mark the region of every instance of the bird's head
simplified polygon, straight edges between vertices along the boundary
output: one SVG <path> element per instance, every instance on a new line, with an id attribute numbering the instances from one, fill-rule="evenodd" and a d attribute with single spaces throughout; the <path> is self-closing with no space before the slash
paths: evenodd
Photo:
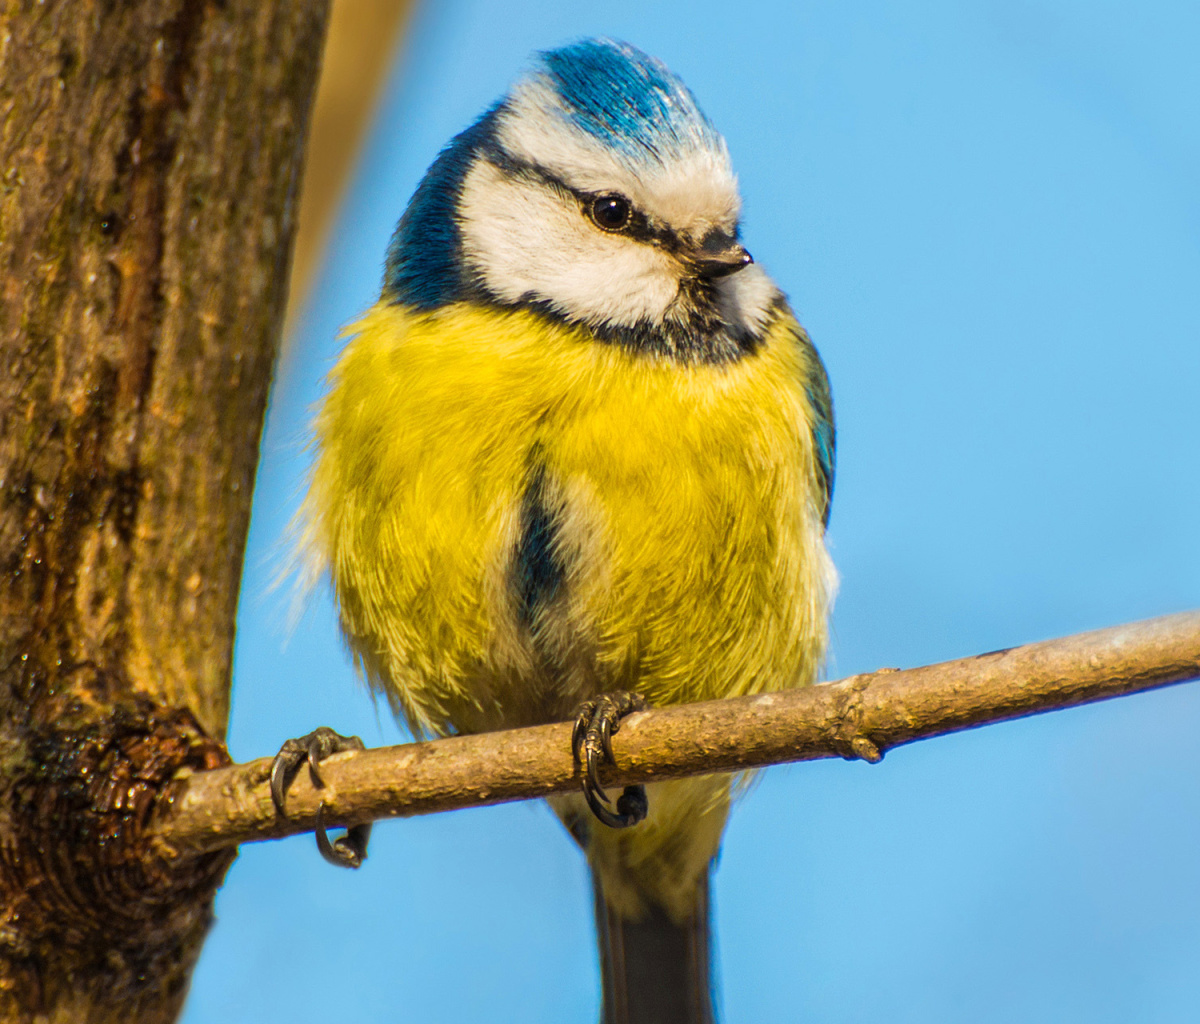
<path id="1" fill-rule="evenodd" d="M 591 39 L 543 54 L 502 100 L 447 146 L 421 182 L 395 233 L 388 254 L 384 293 L 392 299 L 426 309 L 465 300 L 529 307 L 590 330 L 600 339 L 686 360 L 726 361 L 753 349 L 780 295 L 740 242 L 740 199 L 726 146 L 685 85 L 662 64 L 626 44 Z"/>

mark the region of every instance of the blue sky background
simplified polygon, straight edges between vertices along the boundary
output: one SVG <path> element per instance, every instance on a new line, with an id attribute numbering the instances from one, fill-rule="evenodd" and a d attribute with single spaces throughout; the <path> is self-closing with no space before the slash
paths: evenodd
<path id="1" fill-rule="evenodd" d="M 925 663 L 1200 605 L 1200 7 L 1193 3 L 1002 0 L 968 3 L 686 3 L 429 1 L 417 17 L 301 327 L 277 378 L 264 446 L 241 608 L 230 749 L 239 761 L 273 752 L 284 739 L 325 723 L 379 745 L 403 738 L 352 677 L 326 595 L 316 600 L 288 638 L 286 597 L 266 587 L 303 479 L 306 419 L 337 349 L 336 330 L 375 300 L 386 239 L 418 179 L 441 145 L 499 95 L 530 52 L 589 34 L 613 34 L 659 56 L 684 77 L 727 139 L 744 189 L 747 245 L 787 291 L 829 365 L 839 420 L 839 467 L 830 537 L 842 581 L 830 675 Z M 769 770 L 734 814 L 714 885 L 725 1022 L 1174 1022 L 1195 1018 L 1200 993 L 1200 686 L 1186 686 L 897 749 L 880 766 L 829 762 Z M 544 806 L 530 803 L 377 825 L 369 861 L 358 874 L 327 867 L 309 837 L 245 847 L 217 902 L 217 922 L 195 975 L 186 1024 L 327 1020 L 592 1024 L 599 1002 L 586 872 L 581 858 Z"/>

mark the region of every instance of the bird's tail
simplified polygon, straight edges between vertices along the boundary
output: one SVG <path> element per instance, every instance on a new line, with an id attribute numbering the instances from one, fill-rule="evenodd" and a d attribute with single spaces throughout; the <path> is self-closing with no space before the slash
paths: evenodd
<path id="1" fill-rule="evenodd" d="M 580 795 L 553 797 L 550 801 L 570 832 L 586 851 L 591 866 L 603 989 L 602 1024 L 714 1024 L 716 1019 L 711 966 L 709 877 L 729 809 L 731 790 L 729 776 L 704 776 L 647 785 L 649 816 L 645 821 L 626 829 L 612 829 L 596 821 Z"/>
<path id="2" fill-rule="evenodd" d="M 600 877 L 593 873 L 596 923 L 600 953 L 603 993 L 601 1024 L 715 1024 L 711 963 L 709 897 L 709 872 L 705 872 L 699 888 L 693 913 L 679 923 L 658 906 L 649 905 L 639 919 L 621 915 L 605 898 Z"/>

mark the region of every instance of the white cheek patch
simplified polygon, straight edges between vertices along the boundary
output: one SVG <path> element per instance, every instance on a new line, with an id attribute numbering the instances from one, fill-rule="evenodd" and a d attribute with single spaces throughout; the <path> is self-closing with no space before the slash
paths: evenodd
<path id="1" fill-rule="evenodd" d="M 541 167 L 583 192 L 617 191 L 630 198 L 635 206 L 655 221 L 700 239 L 713 227 L 732 232 L 740 216 L 740 196 L 723 139 L 718 149 L 700 145 L 678 154 L 662 154 L 662 159 L 647 158 L 636 161 L 636 173 L 629 158 L 576 127 L 556 92 L 546 83 L 536 78 L 517 85 L 510 97 L 497 126 L 497 140 L 503 149 L 517 159 Z"/>
<path id="2" fill-rule="evenodd" d="M 759 264 L 753 264 L 717 282 L 718 303 L 721 314 L 729 323 L 736 325 L 756 336 L 760 334 L 771 317 L 773 306 L 781 296 L 779 290 Z"/>
<path id="3" fill-rule="evenodd" d="M 603 233 L 586 219 L 577 203 L 540 183 L 508 176 L 484 159 L 474 166 L 465 179 L 458 210 L 464 257 L 490 292 L 506 303 L 531 299 L 545 301 L 568 318 L 595 325 L 633 326 L 640 321 L 659 322 L 678 294 L 680 268 L 674 260 L 656 247 L 620 235 Z"/>

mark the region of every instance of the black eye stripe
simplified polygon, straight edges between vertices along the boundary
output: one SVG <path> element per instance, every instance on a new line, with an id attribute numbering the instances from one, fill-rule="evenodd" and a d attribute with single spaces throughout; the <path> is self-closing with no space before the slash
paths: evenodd
<path id="1" fill-rule="evenodd" d="M 602 229 L 610 233 L 619 233 L 638 241 L 658 246 L 669 252 L 677 252 L 683 245 L 675 232 L 666 227 L 658 228 L 652 225 L 648 217 L 624 196 L 618 193 L 603 193 L 599 194 L 585 193 L 563 186 L 576 196 L 585 215 Z M 596 216 L 596 205 L 612 199 L 619 199 L 627 206 L 628 216 L 621 227 L 609 227 Z"/>
<path id="2" fill-rule="evenodd" d="M 619 196 L 629 202 L 630 214 L 628 222 L 620 233 L 636 240 L 656 245 L 672 253 L 677 252 L 683 247 L 680 238 L 669 227 L 654 227 L 646 215 L 619 193 L 591 193 L 574 188 L 553 172 L 535 163 L 517 159 L 499 146 L 494 145 L 485 150 L 487 159 L 495 166 L 511 176 L 520 176 L 560 190 L 563 194 L 573 196 L 579 204 L 584 215 L 595 222 L 591 209 L 594 201 L 607 196 Z"/>

